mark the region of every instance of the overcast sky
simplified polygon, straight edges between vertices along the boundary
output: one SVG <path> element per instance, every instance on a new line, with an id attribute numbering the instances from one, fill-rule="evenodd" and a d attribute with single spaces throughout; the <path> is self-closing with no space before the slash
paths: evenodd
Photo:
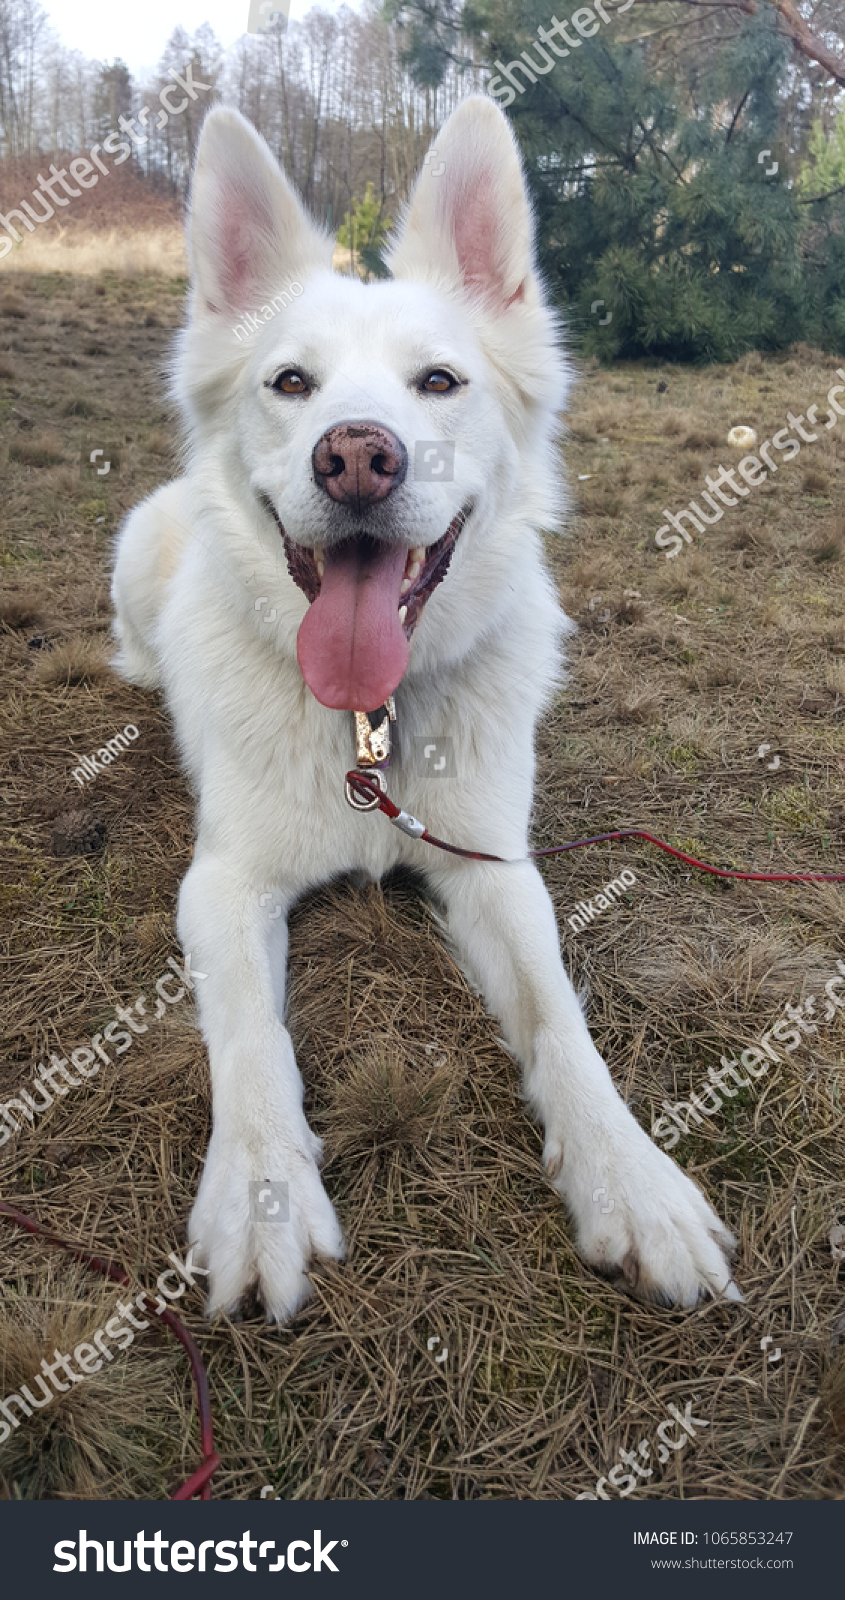
<path id="1" fill-rule="evenodd" d="M 142 0 L 138 3 L 117 3 L 113 0 L 41 0 L 53 26 L 68 47 L 78 49 L 87 57 L 111 61 L 115 57 L 123 58 L 134 76 L 141 77 L 155 66 L 173 29 L 180 24 L 190 34 L 205 21 L 209 23 L 225 49 L 229 49 L 247 28 L 249 0 Z M 313 0 L 290 0 L 289 16 L 296 21 L 312 8 Z M 335 12 L 343 0 L 320 0 L 322 9 Z M 348 0 L 354 10 L 358 8 L 358 0 Z"/>

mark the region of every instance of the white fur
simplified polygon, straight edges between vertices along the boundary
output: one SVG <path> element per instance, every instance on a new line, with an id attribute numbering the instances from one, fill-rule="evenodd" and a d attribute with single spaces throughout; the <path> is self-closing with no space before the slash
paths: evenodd
<path id="1" fill-rule="evenodd" d="M 534 269 L 531 218 L 516 149 L 505 118 L 488 98 L 462 103 L 437 139 L 437 161 L 425 167 L 392 253 L 393 280 L 368 286 L 330 272 L 331 245 L 308 219 L 263 142 L 237 113 L 213 110 L 201 134 L 191 211 L 192 308 L 174 367 L 174 385 L 189 435 L 189 470 L 138 507 L 122 530 L 114 579 L 119 670 L 134 683 L 162 686 L 199 801 L 198 844 L 179 899 L 179 937 L 207 979 L 197 993 L 210 1060 L 215 1124 L 190 1229 L 210 1268 L 209 1311 L 230 1310 L 256 1284 L 271 1318 L 289 1317 L 309 1291 L 308 1266 L 315 1254 L 343 1256 L 343 1236 L 318 1174 L 319 1147 L 302 1114 L 302 1085 L 284 1022 L 286 922 L 268 916 L 267 889 L 285 909 L 306 891 L 339 874 L 362 869 L 376 880 L 401 861 L 424 871 L 451 941 L 524 1066 L 526 1099 L 545 1128 L 545 1170 L 572 1212 L 578 1246 L 588 1261 L 652 1295 L 693 1305 L 702 1291 L 734 1293 L 726 1257 L 733 1242 L 700 1192 L 634 1123 L 593 1044 L 561 961 L 552 904 L 533 864 L 487 865 L 446 856 L 403 836 L 378 815 L 354 815 L 343 798 L 343 776 L 354 761 L 352 715 L 320 706 L 299 673 L 294 642 L 308 602 L 288 574 L 278 529 L 258 497 L 268 496 L 291 537 L 306 546 L 321 541 L 331 507 L 310 470 L 312 448 L 325 429 L 349 418 L 379 421 L 405 441 L 454 440 L 456 473 L 449 483 L 407 479 L 388 501 L 406 543 L 434 543 L 469 498 L 476 507 L 456 546 L 450 571 L 424 608 L 399 690 L 390 792 L 441 837 L 511 858 L 526 855 L 533 782 L 535 724 L 559 678 L 559 642 L 568 628 L 543 563 L 539 529 L 558 526 L 565 506 L 555 424 L 569 381 L 557 330 Z M 249 1219 L 248 1183 L 267 1179 L 289 1185 L 290 1220 L 276 1227 Z M 448 782 L 411 767 L 412 739 L 420 734 L 451 737 L 457 774 Z M 232 327 L 294 281 L 302 291 L 243 343 Z M 318 379 L 310 399 L 280 397 L 265 383 L 286 366 L 303 366 Z M 470 380 L 456 395 L 420 394 L 416 374 L 444 363 Z"/>

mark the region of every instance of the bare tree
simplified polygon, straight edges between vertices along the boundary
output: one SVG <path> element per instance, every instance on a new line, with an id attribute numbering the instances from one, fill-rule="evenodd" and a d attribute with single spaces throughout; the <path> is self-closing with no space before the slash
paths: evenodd
<path id="1" fill-rule="evenodd" d="M 39 47 L 46 42 L 47 15 L 34 0 L 0 0 L 0 123 L 4 155 L 14 159 L 31 153 L 34 145 L 38 57 Z"/>

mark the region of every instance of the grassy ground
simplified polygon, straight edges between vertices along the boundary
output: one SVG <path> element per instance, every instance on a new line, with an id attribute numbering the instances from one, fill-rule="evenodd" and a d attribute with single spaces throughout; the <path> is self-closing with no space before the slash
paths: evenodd
<path id="1" fill-rule="evenodd" d="M 312 1126 L 327 1139 L 326 1183 L 349 1237 L 349 1262 L 315 1273 L 315 1297 L 289 1327 L 269 1330 L 258 1317 L 207 1327 L 197 1291 L 182 1302 L 208 1364 L 221 1468 L 214 1493 L 248 1499 L 270 1482 L 283 1497 L 570 1497 L 592 1488 L 625 1449 L 654 1439 L 671 1403 L 709 1424 L 642 1482 L 639 1497 L 826 1498 L 845 1494 L 845 1303 L 829 1229 L 845 1220 L 844 1023 L 832 1022 L 676 1148 L 737 1233 L 744 1305 L 670 1313 L 625 1301 L 576 1260 L 560 1205 L 540 1174 L 540 1137 L 523 1112 L 516 1069 L 440 943 L 427 911 L 406 883 L 383 890 L 342 887 L 317 895 L 294 916 L 291 1015 Z M 653 546 L 656 527 L 696 495 L 705 475 L 737 460 L 724 441 L 731 424 L 751 423 L 763 439 L 828 392 L 834 360 L 804 350 L 701 372 L 652 367 L 586 371 L 572 413 L 568 459 L 580 502 L 569 539 L 549 545 L 563 600 L 578 623 L 570 686 L 543 730 L 535 836 L 539 845 L 637 823 L 721 865 L 840 870 L 845 856 L 845 546 L 842 518 L 845 418 L 672 562 Z M 3 787 L 12 826 L 2 842 L 6 1037 L 0 1097 L 26 1085 L 49 1049 L 71 1050 L 153 985 L 176 946 L 172 925 L 176 889 L 190 857 L 192 808 L 159 701 L 117 682 L 106 668 L 109 543 L 124 510 L 176 469 L 159 368 L 182 307 L 179 281 L 14 276 L 0 295 L 0 438 L 6 462 L 2 531 Z M 819 995 L 844 953 L 842 888 L 718 884 L 639 844 L 595 848 L 545 865 L 569 963 L 616 1081 L 643 1125 L 701 1084 L 720 1054 L 751 1046 L 789 1003 Z M 189 1008 L 183 1002 L 136 1040 L 131 1050 L 0 1149 L 2 1196 L 125 1265 L 149 1289 L 183 1236 L 209 1126 L 207 1063 Z M 162 1332 L 150 1327 L 126 1354 L 36 1414 L 0 1448 L 0 1492 L 10 1497 L 163 1497 L 200 1459 L 188 1371 Z M 0 1219 L 0 1398 L 28 1381 L 43 1357 L 92 1335 L 113 1312 L 117 1294 Z M 624 865 L 637 875 L 628 899 L 576 936 L 565 919 Z M 70 771 L 130 721 L 140 730 L 133 747 L 81 791 Z M 98 480 L 83 463 L 95 448 L 120 465 Z M 74 839 L 92 853 L 60 856 Z"/>

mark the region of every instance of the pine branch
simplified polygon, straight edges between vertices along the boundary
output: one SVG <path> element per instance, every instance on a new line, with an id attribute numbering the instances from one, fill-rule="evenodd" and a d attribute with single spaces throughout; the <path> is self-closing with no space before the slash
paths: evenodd
<path id="1" fill-rule="evenodd" d="M 775 12 L 781 23 L 779 31 L 787 36 L 798 53 L 820 66 L 841 86 L 845 88 L 845 59 L 833 52 L 802 18 L 791 0 L 764 0 Z M 757 15 L 759 0 L 678 0 L 681 4 L 704 10 L 739 11 L 749 16 Z M 636 4 L 644 5 L 665 4 L 667 0 L 635 0 Z"/>
<path id="2" fill-rule="evenodd" d="M 845 184 L 842 184 L 832 190 L 822 195 L 800 200 L 798 204 L 805 205 L 820 203 L 841 193 L 845 192 Z"/>
<path id="3" fill-rule="evenodd" d="M 665 149 L 656 146 L 650 133 L 644 126 L 642 121 L 638 119 L 643 136 L 643 141 L 656 157 L 663 157 L 675 173 L 682 185 L 686 186 L 686 182 L 681 171 Z"/>
<path id="4" fill-rule="evenodd" d="M 736 126 L 738 119 L 751 92 L 750 85 L 743 95 L 737 107 L 731 122 L 725 141 L 726 147 L 730 142 Z"/>

